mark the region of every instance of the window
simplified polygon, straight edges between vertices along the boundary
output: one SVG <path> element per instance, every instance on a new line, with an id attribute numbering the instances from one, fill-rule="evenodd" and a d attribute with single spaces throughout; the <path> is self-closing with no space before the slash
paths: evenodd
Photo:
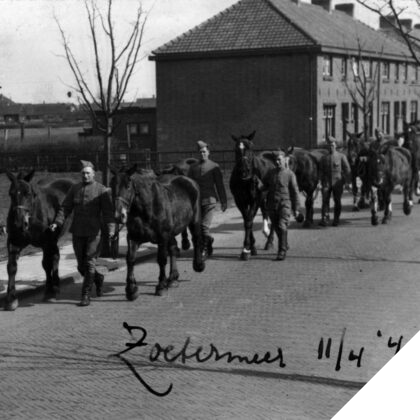
<path id="1" fill-rule="evenodd" d="M 139 133 L 139 125 L 136 123 L 129 123 L 127 124 L 128 132 L 131 135 L 138 135 Z"/>
<path id="2" fill-rule="evenodd" d="M 409 64 L 405 63 L 403 65 L 403 80 L 406 84 L 407 83 L 408 77 L 408 65 Z"/>
<path id="3" fill-rule="evenodd" d="M 358 107 L 356 103 L 352 103 L 351 112 L 351 121 L 353 124 L 353 130 L 356 134 L 359 130 L 359 124 L 358 111 Z"/>
<path id="4" fill-rule="evenodd" d="M 330 56 L 324 56 L 323 59 L 323 76 L 324 78 L 328 78 L 332 77 L 332 57 Z"/>
<path id="5" fill-rule="evenodd" d="M 372 79 L 372 61 L 370 60 L 363 60 L 362 64 L 363 68 L 363 74 L 365 79 L 368 80 Z"/>
<path id="6" fill-rule="evenodd" d="M 323 109 L 324 129 L 324 137 L 326 140 L 330 136 L 336 137 L 335 136 L 335 105 L 324 105 Z"/>
<path id="7" fill-rule="evenodd" d="M 140 135 L 149 135 L 150 133 L 150 124 L 147 122 L 141 122 L 140 125 Z"/>
<path id="8" fill-rule="evenodd" d="M 402 122 L 400 122 L 401 118 L 400 111 L 400 102 L 396 101 L 395 103 L 394 101 L 394 133 L 397 133 L 403 131 L 398 128 L 401 127 L 402 129 Z"/>
<path id="9" fill-rule="evenodd" d="M 416 101 L 411 101 L 410 104 L 410 122 L 414 122 L 417 120 L 418 106 L 418 102 Z"/>
<path id="10" fill-rule="evenodd" d="M 401 117 L 403 121 L 407 121 L 407 103 L 406 101 L 402 101 L 401 104 Z"/>
<path id="11" fill-rule="evenodd" d="M 341 106 L 341 111 L 342 131 L 342 138 L 345 139 L 346 139 L 347 135 L 346 131 L 347 131 L 349 120 L 349 104 L 347 103 L 342 103 Z"/>
<path id="12" fill-rule="evenodd" d="M 390 78 L 390 63 L 388 62 L 383 62 L 382 65 L 382 79 L 385 80 L 389 80 Z"/>
<path id="13" fill-rule="evenodd" d="M 347 58 L 342 58 L 341 61 L 341 69 L 340 69 L 342 80 L 346 80 L 347 78 Z"/>
<path id="14" fill-rule="evenodd" d="M 352 68 L 353 76 L 355 77 L 359 77 L 359 60 L 353 57 L 352 60 Z"/>
<path id="15" fill-rule="evenodd" d="M 390 103 L 388 102 L 382 102 L 381 105 L 381 129 L 385 135 L 390 133 Z"/>
<path id="16" fill-rule="evenodd" d="M 395 82 L 398 82 L 400 77 L 399 71 L 400 73 L 400 67 L 399 63 L 395 63 Z"/>

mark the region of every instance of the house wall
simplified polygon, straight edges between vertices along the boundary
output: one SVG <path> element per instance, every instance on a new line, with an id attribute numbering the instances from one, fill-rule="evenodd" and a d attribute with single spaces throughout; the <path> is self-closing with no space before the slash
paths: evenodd
<path id="1" fill-rule="evenodd" d="M 386 134 L 393 136 L 398 132 L 402 132 L 402 119 L 409 121 L 413 119 L 410 113 L 410 105 L 413 100 L 419 108 L 420 96 L 420 88 L 419 81 L 416 77 L 417 68 L 413 65 L 408 65 L 408 78 L 404 81 L 403 72 L 403 62 L 399 62 L 399 78 L 396 80 L 396 62 L 390 60 L 390 78 L 384 78 L 382 72 L 382 63 L 378 76 L 375 81 L 376 91 L 373 107 L 372 129 L 379 128 L 385 132 L 384 121 L 381 104 L 389 101 L 389 130 Z M 317 60 L 317 100 L 316 112 L 317 140 L 318 144 L 325 142 L 324 119 L 324 105 L 330 105 L 335 106 L 335 136 L 338 141 L 343 142 L 343 125 L 342 104 L 347 102 L 350 111 L 353 100 L 340 72 L 342 56 L 333 56 L 333 73 L 331 78 L 323 77 L 323 55 L 318 55 Z M 348 132 L 363 131 L 363 116 L 359 109 L 358 114 L 358 128 L 356 128 L 355 118 L 350 117 L 347 123 Z M 350 84 L 353 78 L 351 67 L 351 59 L 347 56 L 347 78 Z M 406 102 L 406 115 L 402 117 L 401 112 L 402 107 L 401 102 Z M 399 118 L 396 118 L 396 110 L 399 105 Z M 419 118 L 419 111 L 414 119 Z"/>
<path id="2" fill-rule="evenodd" d="M 311 143 L 312 124 L 311 115 L 312 106 L 311 95 L 312 78 L 308 76 L 311 72 L 312 61 L 308 56 L 293 54 L 277 56 L 234 57 L 200 59 L 156 61 L 157 98 L 157 146 L 159 151 L 172 151 L 195 150 L 196 141 L 202 139 L 209 142 L 213 149 L 228 150 L 232 148 L 231 135 L 249 134 L 255 129 L 257 133 L 254 139 L 255 148 L 274 148 L 294 145 L 310 147 Z"/>

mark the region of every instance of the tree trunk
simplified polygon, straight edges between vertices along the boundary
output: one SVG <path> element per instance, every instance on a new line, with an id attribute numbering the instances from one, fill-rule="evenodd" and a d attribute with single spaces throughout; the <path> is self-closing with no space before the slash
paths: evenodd
<path id="1" fill-rule="evenodd" d="M 104 138 L 104 154 L 105 154 L 103 163 L 102 174 L 102 178 L 103 176 L 102 182 L 105 186 L 109 187 L 110 183 L 110 176 L 111 154 L 111 143 L 112 139 L 113 121 L 112 117 L 107 117 L 107 121 L 106 132 Z"/>

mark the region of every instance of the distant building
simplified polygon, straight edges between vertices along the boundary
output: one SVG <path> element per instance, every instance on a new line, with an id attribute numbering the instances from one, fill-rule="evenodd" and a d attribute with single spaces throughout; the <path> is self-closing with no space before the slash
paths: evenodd
<path id="1" fill-rule="evenodd" d="M 380 70 L 375 81 L 377 91 L 369 121 L 371 128 L 378 127 L 387 134 L 394 134 L 405 120 L 418 119 L 419 83 L 419 71 L 406 46 L 397 40 L 354 19 L 354 5 L 338 5 L 340 10 L 333 10 L 331 0 L 313 0 L 311 5 L 297 0 L 242 0 L 224 11 L 154 51 L 150 59 L 156 61 L 157 111 L 157 149 L 170 151 L 193 150 L 197 139 L 203 139 L 211 143 L 213 148 L 224 150 L 232 148 L 231 134 L 247 134 L 256 129 L 255 146 L 263 148 L 294 145 L 310 148 L 318 146 L 331 134 L 339 140 L 344 140 L 346 131 L 361 131 L 362 117 L 345 84 L 344 80 L 352 81 L 352 66 L 360 66 L 359 55 L 367 69 L 379 62 Z"/>

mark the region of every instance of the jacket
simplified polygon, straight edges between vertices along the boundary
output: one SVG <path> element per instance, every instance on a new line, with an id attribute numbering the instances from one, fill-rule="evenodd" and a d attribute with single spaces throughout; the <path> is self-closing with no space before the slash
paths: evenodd
<path id="1" fill-rule="evenodd" d="M 347 159 L 345 155 L 339 152 L 335 151 L 334 153 L 330 153 L 322 157 L 320 161 L 320 171 L 321 181 L 322 185 L 332 185 L 339 181 L 343 183 L 347 182 L 350 178 L 351 174 L 351 169 Z"/>
<path id="2" fill-rule="evenodd" d="M 94 236 L 98 235 L 101 228 L 101 223 L 113 224 L 114 220 L 113 215 L 113 205 L 110 193 L 108 189 L 100 183 L 94 181 L 88 184 L 79 183 L 71 187 L 60 208 L 56 217 L 55 222 L 58 226 L 62 226 L 66 218 L 73 212 L 73 218 L 70 231 L 74 236 Z"/>
<path id="3" fill-rule="evenodd" d="M 200 188 L 201 204 L 207 204 L 216 203 L 219 199 L 222 205 L 226 205 L 227 201 L 226 193 L 223 181 L 223 176 L 220 168 L 218 164 L 210 160 L 205 161 L 201 161 L 191 166 L 188 173 L 189 177 L 196 181 Z"/>
<path id="4" fill-rule="evenodd" d="M 267 174 L 263 181 L 264 187 L 267 191 L 267 210 L 272 211 L 277 210 L 281 206 L 286 206 L 295 211 L 300 207 L 300 202 L 299 191 L 296 178 L 294 172 L 287 168 L 279 169 L 281 168 L 272 168 Z"/>

